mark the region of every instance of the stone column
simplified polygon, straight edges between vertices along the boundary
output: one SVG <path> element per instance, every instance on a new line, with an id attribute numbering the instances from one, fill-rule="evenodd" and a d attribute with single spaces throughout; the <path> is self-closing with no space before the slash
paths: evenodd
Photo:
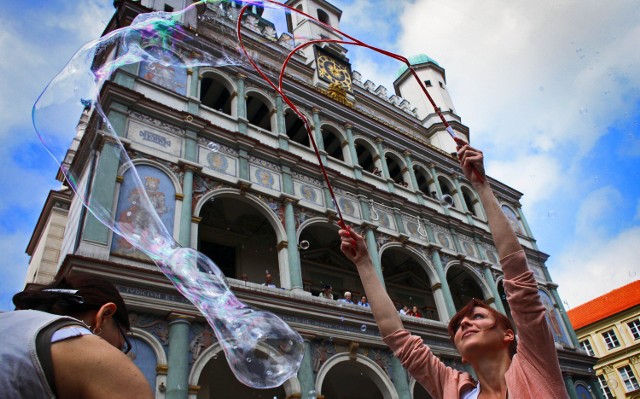
<path id="1" fill-rule="evenodd" d="M 385 286 L 380 257 L 374 231 L 378 227 L 368 222 L 363 222 L 361 226 L 362 226 L 363 230 L 364 238 L 366 240 L 367 248 L 377 275 L 381 282 L 383 286 Z"/>
<path id="2" fill-rule="evenodd" d="M 394 183 L 391 179 L 386 160 L 384 149 L 384 139 L 379 137 L 376 140 L 377 149 L 378 151 L 378 155 L 381 160 L 382 172 L 382 176 L 387 182 L 387 188 L 390 193 L 395 193 Z"/>
<path id="3" fill-rule="evenodd" d="M 451 293 L 442 263 L 439 252 L 441 248 L 439 245 L 433 244 L 435 241 L 433 230 L 430 225 L 426 224 L 425 227 L 430 244 L 431 242 L 429 249 L 434 267 L 440 281 L 442 293 L 446 307 L 445 311 L 447 312 L 444 322 L 448 321 L 456 312 Z"/>
<path id="4" fill-rule="evenodd" d="M 398 394 L 399 399 L 411 399 L 412 397 L 409 387 L 408 378 L 407 373 L 398 359 L 394 356 L 391 357 L 392 376 L 395 388 Z"/>
<path id="5" fill-rule="evenodd" d="M 298 371 L 298 380 L 300 384 L 301 394 L 301 399 L 306 399 L 308 392 L 315 390 L 315 383 L 313 369 L 312 364 L 313 360 L 311 343 L 309 337 L 303 337 L 304 349 L 304 355 L 300 367 Z"/>
<path id="6" fill-rule="evenodd" d="M 447 322 L 455 315 L 456 311 L 449 286 L 446 277 L 440 256 L 439 251 L 440 247 L 436 246 L 432 246 L 431 254 L 433 263 L 437 273 L 440 280 L 442 292 L 445 301 L 447 314 L 446 320 L 442 320 Z"/>
<path id="7" fill-rule="evenodd" d="M 418 185 L 415 173 L 411 156 L 411 153 L 408 151 L 404 151 L 403 154 L 404 158 L 410 177 L 411 183 L 413 190 L 414 191 L 418 191 Z"/>
<path id="8" fill-rule="evenodd" d="M 573 399 L 580 399 L 578 396 L 573 380 L 571 376 L 567 374 L 563 375 L 565 386 L 566 388 L 570 398 Z"/>
<path id="9" fill-rule="evenodd" d="M 169 317 L 169 340 L 168 363 L 167 385 L 166 392 L 166 399 L 187 399 L 189 387 L 188 377 L 189 371 L 189 335 L 191 323 L 194 319 L 192 316 L 177 314 L 171 314 Z"/>
<path id="10" fill-rule="evenodd" d="M 245 81 L 247 77 L 246 75 L 239 73 L 236 75 L 237 93 L 237 105 L 238 127 L 238 132 L 243 134 L 247 134 L 247 125 L 248 125 L 246 104 L 245 89 Z"/>
<path id="11" fill-rule="evenodd" d="M 196 163 L 197 157 L 197 133 L 187 130 L 185 137 L 185 159 L 178 160 L 184 172 L 183 179 L 183 193 L 178 242 L 183 246 L 188 248 L 191 244 L 191 225 L 192 219 L 193 179 L 194 171 L 200 171 L 203 167 Z"/>
<path id="12" fill-rule="evenodd" d="M 327 155 L 325 151 L 324 142 L 321 129 L 320 122 L 320 109 L 313 107 L 312 110 L 312 116 L 314 137 L 318 151 L 320 155 L 321 161 L 326 166 L 327 159 Z"/>
<path id="13" fill-rule="evenodd" d="M 362 167 L 358 164 L 358 159 L 352 128 L 354 127 L 349 123 L 345 123 L 344 126 L 347 138 L 348 148 L 354 172 L 354 177 L 358 180 L 362 180 Z"/>
<path id="14" fill-rule="evenodd" d="M 284 112 L 284 103 L 282 97 L 278 94 L 275 95 L 276 105 L 276 113 L 277 129 L 279 148 L 283 150 L 288 151 L 289 147 L 288 137 L 286 133 L 286 122 Z"/>
<path id="15" fill-rule="evenodd" d="M 507 314 L 499 294 L 498 289 L 492 274 L 491 269 L 491 263 L 482 262 L 482 267 L 484 276 L 494 297 L 494 301 L 496 309 L 500 312 L 506 315 Z"/>
<path id="16" fill-rule="evenodd" d="M 294 198 L 285 198 L 284 203 L 284 209 L 285 229 L 287 236 L 288 243 L 287 244 L 289 269 L 290 287 L 292 290 L 303 291 L 303 284 L 301 270 L 300 256 L 297 243 L 297 238 L 296 223 L 294 209 L 294 205 L 298 200 Z"/>

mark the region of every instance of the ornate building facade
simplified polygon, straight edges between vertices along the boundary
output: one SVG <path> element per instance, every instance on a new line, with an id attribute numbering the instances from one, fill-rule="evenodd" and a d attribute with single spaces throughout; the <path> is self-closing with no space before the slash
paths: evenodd
<path id="1" fill-rule="evenodd" d="M 606 398 L 640 398 L 640 279 L 630 284 L 619 288 L 568 311 L 567 313 L 575 330 L 582 348 L 590 355 L 599 358 L 594 368 L 602 394 Z"/>
<path id="2" fill-rule="evenodd" d="M 85 272 L 105 276 L 117 284 L 131 312 L 136 359 L 159 398 L 305 398 L 316 392 L 319 398 L 429 398 L 428 394 L 411 379 L 383 343 L 369 308 L 318 297 L 322 286 L 331 285 L 336 299 L 348 290 L 358 299 L 364 293 L 354 266 L 340 254 L 336 211 L 301 120 L 255 72 L 237 65 L 162 71 L 142 63 L 123 67 L 102 87 L 101 105 L 124 145 L 160 218 L 181 245 L 195 248 L 212 258 L 226 275 L 231 288 L 243 302 L 278 314 L 305 338 L 305 355 L 299 374 L 279 387 L 267 390 L 251 389 L 234 380 L 214 333 L 195 307 L 182 297 L 149 259 L 94 218 L 68 188 L 50 194 L 27 251 L 32 257 L 26 283 L 45 284 L 58 274 Z M 287 92 L 308 118 L 345 220 L 362 231 L 379 274 L 396 305 L 418 306 L 423 318 L 402 316 L 406 327 L 421 337 L 444 362 L 456 368 L 465 369 L 445 328 L 452 315 L 472 298 L 480 298 L 509 315 L 497 255 L 478 196 L 459 171 L 454 146 L 432 109 L 423 100 L 406 68 L 400 70 L 391 93 L 352 70 L 343 47 L 333 44 L 306 48 L 293 56 L 286 71 Z M 591 398 L 601 398 L 592 370 L 594 360 L 583 353 L 544 262 L 548 256 L 539 250 L 520 206 L 521 193 L 491 178 L 491 185 L 517 233 L 536 276 L 554 334 L 567 389 L 575 399 L 581 386 L 594 388 Z M 71 167 L 83 171 L 79 187 L 95 186 L 118 220 L 136 203 L 131 171 L 123 168 L 103 150 L 112 143 L 100 139 L 99 124 L 87 115 L 68 157 Z M 273 23 L 262 18 L 262 11 L 255 6 L 242 23 L 248 45 L 270 76 L 277 76 L 284 55 L 293 49 L 293 37 L 332 37 L 333 31 L 291 13 L 287 22 L 290 33 L 277 34 Z M 220 55 L 237 46 L 234 30 L 239 8 L 230 5 L 201 7 L 183 16 L 184 31 L 211 53 Z M 445 70 L 428 56 L 418 56 L 411 62 L 454 130 L 467 141 L 471 135 L 456 112 L 446 86 Z M 105 33 L 129 24 L 140 12 L 180 10 L 189 4 L 185 0 L 136 2 L 120 0 Z M 342 10 L 324 0 L 291 0 L 286 4 L 315 16 L 327 25 L 338 27 Z M 267 273 L 271 275 L 276 288 L 262 284 Z"/>

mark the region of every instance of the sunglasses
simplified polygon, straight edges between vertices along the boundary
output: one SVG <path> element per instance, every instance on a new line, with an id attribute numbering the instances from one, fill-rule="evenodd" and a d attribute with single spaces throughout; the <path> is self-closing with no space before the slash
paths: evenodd
<path id="1" fill-rule="evenodd" d="M 132 345 L 129 339 L 127 334 L 122 327 L 118 321 L 114 318 L 114 321 L 123 338 L 124 342 L 123 346 L 122 346 L 121 350 L 124 354 L 128 354 L 131 350 L 132 349 Z"/>

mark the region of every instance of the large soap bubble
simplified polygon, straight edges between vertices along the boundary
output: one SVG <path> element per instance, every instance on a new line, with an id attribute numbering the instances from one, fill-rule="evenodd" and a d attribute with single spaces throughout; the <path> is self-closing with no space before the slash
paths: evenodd
<path id="1" fill-rule="evenodd" d="M 121 140 L 101 106 L 109 97 L 109 91 L 117 87 L 110 80 L 128 79 L 127 68 L 138 63 L 151 70 L 158 69 L 169 73 L 161 84 L 168 85 L 177 84 L 170 74 L 178 68 L 190 68 L 202 66 L 242 65 L 240 58 L 228 51 L 216 57 L 201 47 L 202 43 L 194 40 L 195 32 L 187 28 L 189 20 L 195 20 L 200 2 L 178 12 L 157 12 L 140 15 L 127 27 L 116 30 L 84 46 L 74 55 L 66 66 L 48 85 L 34 106 L 32 117 L 34 126 L 47 151 L 59 162 L 61 171 L 78 198 L 97 219 L 153 260 L 181 293 L 199 309 L 212 327 L 234 374 L 244 384 L 257 388 L 270 388 L 278 386 L 297 374 L 303 355 L 303 344 L 300 335 L 272 313 L 253 309 L 242 303 L 231 292 L 221 271 L 209 258 L 193 249 L 180 247 L 162 223 Z M 136 195 L 124 218 L 114 218 L 109 195 L 93 195 L 92 181 L 114 180 L 114 171 L 131 171 Z M 89 159 L 97 159 L 97 165 L 90 164 Z"/>

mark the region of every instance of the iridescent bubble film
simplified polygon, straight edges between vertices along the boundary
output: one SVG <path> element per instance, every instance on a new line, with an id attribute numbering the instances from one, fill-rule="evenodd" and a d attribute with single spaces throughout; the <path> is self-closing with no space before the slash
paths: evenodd
<path id="1" fill-rule="evenodd" d="M 149 187 L 143 184 L 118 133 L 122 131 L 121 126 L 114 126 L 101 107 L 114 83 L 131 78 L 129 72 L 138 65 L 154 72 L 164 79 L 154 83 L 179 92 L 178 80 L 171 74 L 178 70 L 205 66 L 244 65 L 238 54 L 227 51 L 223 56 L 215 57 L 201 47 L 188 23 L 197 19 L 198 9 L 206 4 L 198 3 L 178 12 L 157 12 L 139 15 L 128 27 L 118 29 L 82 47 L 71 59 L 67 65 L 48 85 L 35 104 L 32 116 L 34 126 L 47 151 L 60 163 L 60 169 L 78 198 L 97 219 L 153 260 L 181 293 L 200 310 L 214 330 L 234 374 L 244 384 L 257 388 L 269 388 L 279 386 L 297 374 L 303 354 L 303 345 L 300 335 L 274 314 L 250 308 L 237 299 L 229 288 L 221 271 L 209 258 L 193 249 L 180 247 L 163 224 L 149 195 Z M 132 176 L 135 188 L 129 198 L 131 205 L 122 217 L 115 219 L 112 209 L 112 195 L 92 195 L 91 181 L 113 181 L 115 174 L 123 176 L 126 172 Z M 209 151 L 218 151 L 218 143 L 209 143 Z M 89 163 L 88 159 L 97 159 L 97 165 Z"/>

